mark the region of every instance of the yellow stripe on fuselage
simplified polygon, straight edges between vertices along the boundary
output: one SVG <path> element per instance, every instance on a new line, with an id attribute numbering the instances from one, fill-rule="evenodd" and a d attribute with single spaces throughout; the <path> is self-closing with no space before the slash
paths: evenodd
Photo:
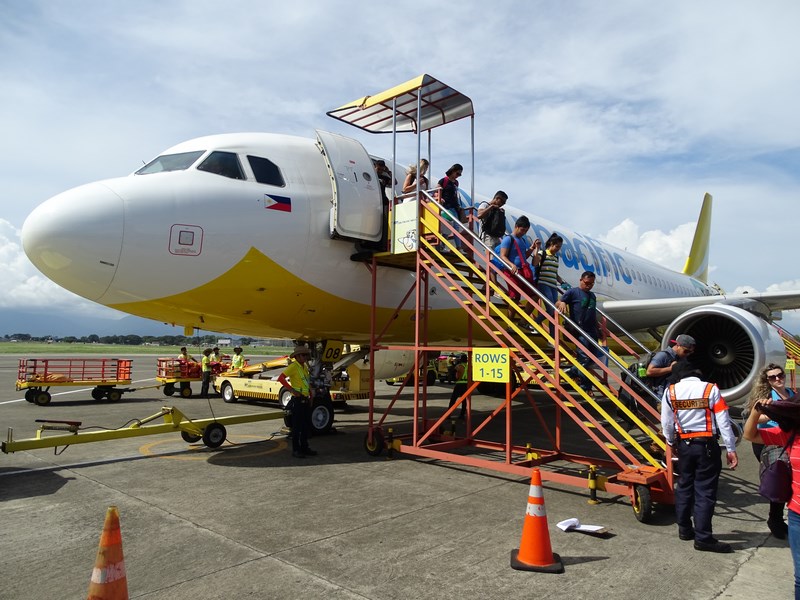
<path id="1" fill-rule="evenodd" d="M 297 339 L 340 339 L 344 341 L 367 340 L 370 332 L 369 275 L 365 269 L 364 284 L 358 292 L 366 301 L 360 302 L 340 297 L 320 289 L 290 272 L 256 249 L 252 247 L 241 261 L 224 274 L 196 288 L 177 294 L 153 300 L 108 305 L 114 309 L 154 320 L 213 331 L 260 337 L 283 337 Z M 429 340 L 451 340 L 465 337 L 467 320 L 461 308 L 435 310 L 430 313 Z M 414 341 L 414 310 L 402 310 L 384 339 L 388 341 Z M 378 308 L 376 324 L 380 332 L 395 309 Z M 398 298 L 405 294 L 399 290 Z"/>

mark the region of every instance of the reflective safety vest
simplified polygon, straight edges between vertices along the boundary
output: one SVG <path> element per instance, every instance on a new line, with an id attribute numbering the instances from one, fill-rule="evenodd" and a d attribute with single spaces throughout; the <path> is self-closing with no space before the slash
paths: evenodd
<path id="1" fill-rule="evenodd" d="M 458 383 L 467 383 L 468 381 L 468 365 L 467 363 L 463 363 L 463 369 L 462 373 L 457 382 Z"/>
<path id="2" fill-rule="evenodd" d="M 684 399 L 678 400 L 676 397 L 675 384 L 671 384 L 668 389 L 670 402 L 672 406 L 677 431 L 679 439 L 684 439 L 710 437 L 714 435 L 713 428 L 712 409 L 710 405 L 710 396 L 714 387 L 714 383 L 706 383 L 702 398 Z M 704 418 L 705 428 L 701 431 L 693 431 L 685 432 L 679 416 L 679 411 L 689 411 L 692 410 L 703 410 L 705 413 Z M 728 407 L 723 404 L 724 410 Z"/>

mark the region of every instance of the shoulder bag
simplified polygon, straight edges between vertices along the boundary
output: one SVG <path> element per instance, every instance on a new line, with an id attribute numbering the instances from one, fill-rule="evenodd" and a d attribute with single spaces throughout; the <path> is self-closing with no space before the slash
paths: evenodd
<path id="1" fill-rule="evenodd" d="M 792 496 L 792 470 L 789 462 L 779 457 L 768 465 L 762 472 L 759 488 L 759 494 L 766 498 L 771 502 L 788 502 Z M 794 441 L 796 432 L 794 432 L 787 443 L 782 450 L 782 454 L 786 454 L 787 450 L 791 447 Z"/>

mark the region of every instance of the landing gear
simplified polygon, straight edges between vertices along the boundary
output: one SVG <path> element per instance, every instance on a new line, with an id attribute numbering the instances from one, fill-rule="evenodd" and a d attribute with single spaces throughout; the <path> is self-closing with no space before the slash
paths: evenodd
<path id="1" fill-rule="evenodd" d="M 332 427 L 334 419 L 334 414 L 333 403 L 328 395 L 323 398 L 315 400 L 311 412 L 311 432 L 315 435 L 320 435 L 329 432 Z"/>

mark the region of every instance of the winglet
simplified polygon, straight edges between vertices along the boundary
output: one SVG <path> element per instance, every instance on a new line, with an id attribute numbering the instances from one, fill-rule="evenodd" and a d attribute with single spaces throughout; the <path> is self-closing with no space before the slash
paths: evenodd
<path id="1" fill-rule="evenodd" d="M 710 234 L 712 203 L 713 197 L 706 192 L 703 202 L 696 228 L 690 252 L 683 270 L 683 274 L 688 275 L 706 283 L 708 278 L 708 258 L 710 239 Z"/>

